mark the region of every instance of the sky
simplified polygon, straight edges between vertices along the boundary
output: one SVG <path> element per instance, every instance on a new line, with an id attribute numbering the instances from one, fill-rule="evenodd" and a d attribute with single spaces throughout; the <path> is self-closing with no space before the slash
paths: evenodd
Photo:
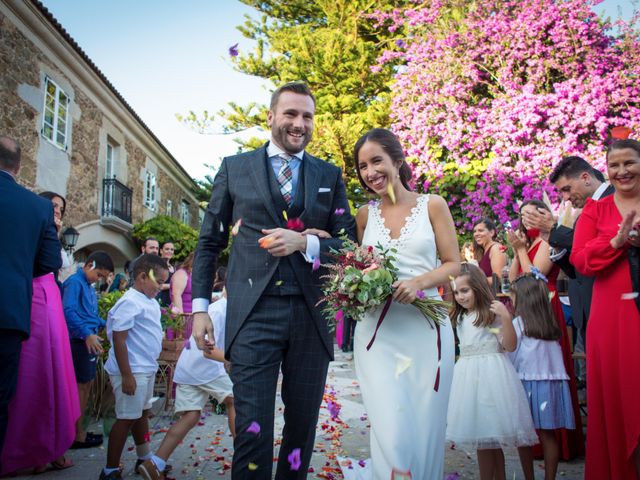
<path id="1" fill-rule="evenodd" d="M 218 165 L 222 157 L 236 153 L 238 145 L 232 140 L 239 135 L 202 135 L 177 122 L 176 114 L 186 114 L 190 110 L 216 112 L 232 101 L 243 105 L 253 101 L 267 105 L 273 85 L 264 80 L 234 71 L 228 52 L 229 47 L 238 43 L 240 52 L 251 50 L 252 44 L 235 28 L 245 22 L 245 14 L 257 18 L 256 11 L 235 0 L 41 0 L 149 127 L 192 177 L 201 178 L 212 172 L 205 164 Z M 605 0 L 593 8 L 596 13 L 615 18 L 621 13 L 623 18 L 630 18 L 632 11 L 631 0 Z M 268 133 L 254 129 L 243 136 L 261 135 L 267 138 Z"/>

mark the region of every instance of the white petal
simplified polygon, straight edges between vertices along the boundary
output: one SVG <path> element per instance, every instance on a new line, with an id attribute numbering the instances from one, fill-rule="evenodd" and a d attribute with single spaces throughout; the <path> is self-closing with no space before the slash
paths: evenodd
<path id="1" fill-rule="evenodd" d="M 412 359 L 411 358 L 399 353 L 395 353 L 397 360 L 395 374 L 397 380 L 401 374 L 402 375 L 407 369 L 411 367 L 412 363 Z"/>

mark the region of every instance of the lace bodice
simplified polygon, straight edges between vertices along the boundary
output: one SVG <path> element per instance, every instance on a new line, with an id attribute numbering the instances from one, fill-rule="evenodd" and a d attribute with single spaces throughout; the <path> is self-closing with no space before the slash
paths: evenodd
<path id="1" fill-rule="evenodd" d="M 409 279 L 435 269 L 438 264 L 437 252 L 435 238 L 428 211 L 429 195 L 420 195 L 405 222 L 398 238 L 391 238 L 390 231 L 386 226 L 380 208 L 379 202 L 371 202 L 368 211 L 368 218 L 362 241 L 363 245 L 375 246 L 379 244 L 384 248 L 394 248 L 398 251 L 395 255 L 399 279 Z M 424 293 L 431 295 L 436 293 L 436 288 Z"/>

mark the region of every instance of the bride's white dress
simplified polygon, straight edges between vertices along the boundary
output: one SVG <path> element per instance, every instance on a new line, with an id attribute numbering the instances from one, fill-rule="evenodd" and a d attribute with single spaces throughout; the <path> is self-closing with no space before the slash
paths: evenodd
<path id="1" fill-rule="evenodd" d="M 454 363 L 454 338 L 449 319 L 443 317 L 444 325 L 440 327 L 441 343 L 440 377 L 438 391 L 434 390 L 438 365 L 437 333 L 416 307 L 393 302 L 377 334 L 375 341 L 370 350 L 365 350 L 374 333 L 382 309 L 367 314 L 356 326 L 354 341 L 355 365 L 364 403 L 371 425 L 371 468 L 374 480 L 389 480 L 394 472 L 410 472 L 413 480 L 442 480 L 444 459 L 447 410 Z M 370 204 L 367 224 L 362 244 L 397 249 L 396 256 L 400 279 L 408 279 L 435 269 L 437 264 L 437 254 L 434 234 L 428 214 L 428 195 L 421 195 L 396 240 L 392 239 L 377 204 Z M 438 297 L 437 289 L 424 290 L 427 296 Z"/>

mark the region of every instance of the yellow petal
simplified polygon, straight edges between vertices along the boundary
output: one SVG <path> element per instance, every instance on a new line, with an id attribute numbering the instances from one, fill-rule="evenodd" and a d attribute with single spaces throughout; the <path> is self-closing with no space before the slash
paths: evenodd
<path id="1" fill-rule="evenodd" d="M 258 467 L 258 465 L 254 463 L 249 463 L 248 465 L 248 469 L 251 471 L 255 471 Z"/>
<path id="2" fill-rule="evenodd" d="M 395 204 L 396 202 L 395 191 L 394 193 L 393 187 L 391 183 L 388 183 L 387 186 L 387 193 L 392 203 Z"/>
<path id="3" fill-rule="evenodd" d="M 149 278 L 154 282 L 157 283 L 153 269 L 150 269 L 148 273 Z"/>
<path id="4" fill-rule="evenodd" d="M 500 329 L 498 328 L 489 328 L 489 332 L 495 334 L 493 335 L 498 335 L 500 333 Z"/>
<path id="5" fill-rule="evenodd" d="M 395 374 L 395 378 L 398 379 L 400 375 L 402 375 L 407 369 L 411 367 L 412 363 L 412 359 L 411 358 L 399 353 L 395 353 L 397 360 Z"/>
<path id="6" fill-rule="evenodd" d="M 288 221 L 288 217 L 286 211 L 284 210 L 282 211 L 283 217 L 286 220 L 284 221 Z"/>

